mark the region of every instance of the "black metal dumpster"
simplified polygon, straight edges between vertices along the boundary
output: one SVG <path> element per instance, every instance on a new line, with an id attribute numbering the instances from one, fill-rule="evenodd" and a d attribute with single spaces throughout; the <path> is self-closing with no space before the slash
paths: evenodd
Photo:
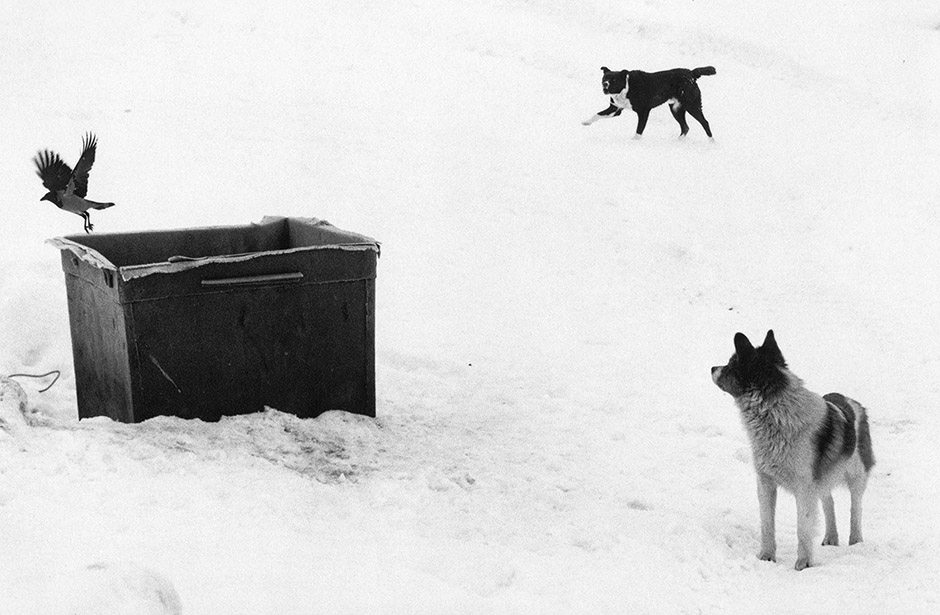
<path id="1" fill-rule="evenodd" d="M 374 340 L 374 294 L 378 243 L 369 237 L 341 230 L 318 219 L 267 217 L 257 224 L 131 233 L 77 235 L 49 240 L 60 249 L 66 282 L 80 419 L 103 415 L 122 422 L 138 422 L 160 415 L 216 421 L 222 416 L 256 412 L 268 406 L 306 418 L 334 409 L 375 416 Z"/>

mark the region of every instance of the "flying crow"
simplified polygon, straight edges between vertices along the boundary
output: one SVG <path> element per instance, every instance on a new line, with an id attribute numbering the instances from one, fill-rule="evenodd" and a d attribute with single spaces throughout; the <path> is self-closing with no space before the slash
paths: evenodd
<path id="1" fill-rule="evenodd" d="M 90 131 L 83 139 L 83 150 L 74 170 L 61 160 L 58 154 L 47 150 L 38 153 L 33 160 L 37 168 L 37 174 L 42 180 L 44 187 L 50 191 L 40 199 L 50 201 L 61 209 L 77 214 L 84 219 L 84 230 L 88 233 L 93 229 L 88 209 L 103 209 L 112 207 L 115 203 L 100 203 L 84 199 L 87 192 L 88 176 L 95 159 L 97 139 Z"/>

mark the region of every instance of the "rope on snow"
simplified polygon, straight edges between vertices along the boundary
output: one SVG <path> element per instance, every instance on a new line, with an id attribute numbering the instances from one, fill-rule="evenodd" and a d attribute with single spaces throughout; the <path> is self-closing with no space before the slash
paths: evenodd
<path id="1" fill-rule="evenodd" d="M 50 384 L 44 388 L 39 390 L 39 394 L 48 390 L 55 385 L 61 374 L 60 370 L 53 370 L 43 374 L 28 374 L 24 373 L 10 374 L 5 377 L 10 378 L 22 377 L 29 378 L 45 378 L 55 373 L 55 376 Z"/>

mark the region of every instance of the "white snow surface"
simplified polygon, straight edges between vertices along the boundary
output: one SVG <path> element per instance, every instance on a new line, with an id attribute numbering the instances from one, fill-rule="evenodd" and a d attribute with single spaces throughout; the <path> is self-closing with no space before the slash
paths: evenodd
<path id="1" fill-rule="evenodd" d="M 940 9 L 927 0 L 777 1 L 419 0 L 408 2 L 105 2 L 37 0 L 6 5 L 0 17 L 3 208 L 0 248 L 0 375 L 61 369 L 62 379 L 44 394 L 41 381 L 17 378 L 27 397 L 26 425 L 0 432 L 0 614 L 70 613 L 95 590 L 81 580 L 98 566 L 152 573 L 123 583 L 124 597 L 160 581 L 176 591 L 186 614 L 445 613 L 940 613 L 940 490 L 937 479 L 940 432 L 940 79 Z M 118 204 L 91 216 L 99 232 L 247 223 L 268 215 L 315 216 L 382 241 L 377 283 L 377 419 L 332 412 L 306 421 L 275 410 L 209 423 L 161 417 L 135 426 L 77 416 L 65 291 L 58 253 L 44 239 L 81 232 L 81 219 L 49 206 L 29 158 L 48 147 L 74 165 L 85 130 L 100 137 L 88 197 Z M 868 406 L 877 461 L 865 499 L 864 544 L 816 549 L 817 566 L 795 573 L 795 505 L 785 492 L 777 502 L 778 563 L 758 562 L 758 509 L 749 447 L 732 400 L 712 384 L 708 370 L 729 358 L 736 330 L 760 340 L 772 327 L 791 368 L 816 392 L 841 391 Z M 644 138 L 634 142 L 635 114 L 582 127 L 580 120 L 608 105 L 599 88 L 601 66 L 650 70 L 714 65 L 718 74 L 699 80 L 714 142 L 693 122 L 685 140 L 665 107 L 654 110 Z M 835 498 L 843 540 L 848 534 L 848 493 Z M 2 411 L 18 412 L 12 392 Z"/>

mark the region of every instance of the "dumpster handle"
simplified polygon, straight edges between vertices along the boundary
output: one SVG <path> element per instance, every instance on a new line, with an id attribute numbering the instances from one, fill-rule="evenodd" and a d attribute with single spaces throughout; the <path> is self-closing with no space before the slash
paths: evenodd
<path id="1" fill-rule="evenodd" d="M 299 281 L 305 276 L 300 272 L 291 272 L 293 273 L 273 274 L 252 276 L 210 279 L 203 279 L 201 282 L 202 286 L 229 286 L 246 285 L 268 283 L 291 282 Z"/>

